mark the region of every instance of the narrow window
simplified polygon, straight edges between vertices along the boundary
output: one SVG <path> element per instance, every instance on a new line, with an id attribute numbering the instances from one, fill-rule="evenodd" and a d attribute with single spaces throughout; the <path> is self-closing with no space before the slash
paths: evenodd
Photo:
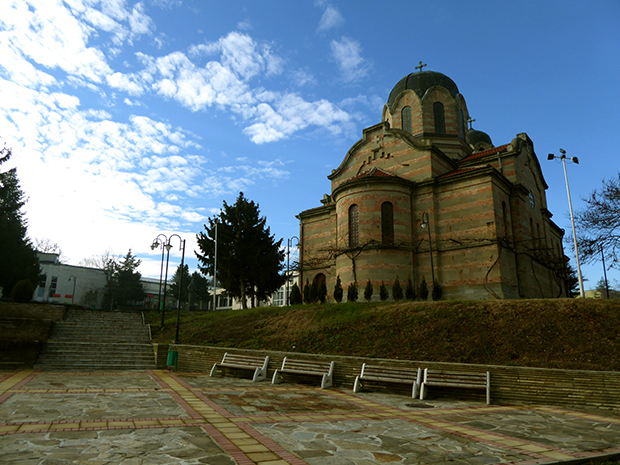
<path id="1" fill-rule="evenodd" d="M 349 247 L 357 247 L 359 244 L 359 209 L 358 205 L 354 204 L 349 209 Z"/>
<path id="2" fill-rule="evenodd" d="M 393 245 L 394 241 L 394 235 L 393 212 L 393 207 L 392 203 L 388 202 L 383 202 L 381 208 L 381 217 L 382 239 L 382 243 L 385 245 Z"/>
<path id="3" fill-rule="evenodd" d="M 435 129 L 435 133 L 440 134 L 445 134 L 445 126 L 444 107 L 441 102 L 435 102 L 433 105 L 434 121 Z"/>
<path id="4" fill-rule="evenodd" d="M 402 129 L 408 133 L 412 133 L 412 114 L 411 109 L 408 105 L 402 109 L 401 113 Z"/>

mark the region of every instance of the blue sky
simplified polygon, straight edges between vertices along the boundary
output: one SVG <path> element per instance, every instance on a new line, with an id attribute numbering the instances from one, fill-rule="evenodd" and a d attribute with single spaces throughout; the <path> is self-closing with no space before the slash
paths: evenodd
<path id="1" fill-rule="evenodd" d="M 331 186 L 326 176 L 340 164 L 348 149 L 360 138 L 364 128 L 380 122 L 382 108 L 393 86 L 422 60 L 429 70 L 445 73 L 456 82 L 477 128 L 488 133 L 496 146 L 507 143 L 523 131 L 531 137 L 549 187 L 546 197 L 555 222 L 571 234 L 564 175 L 560 161 L 547 161 L 547 155 L 562 148 L 581 162 L 567 167 L 574 209 L 584 208 L 582 198 L 620 171 L 620 163 L 614 141 L 620 130 L 620 4 L 616 1 L 404 1 L 378 2 L 298 1 L 224 2 L 165 0 L 126 1 L 122 0 L 4 0 L 0 26 L 0 138 L 15 152 L 12 160 L 29 200 L 26 209 L 30 237 L 57 242 L 71 265 L 108 251 L 123 256 L 129 248 L 143 260 L 140 270 L 145 276 L 159 276 L 160 255 L 148 247 L 159 233 L 181 235 L 186 241 L 190 267 L 195 268 L 195 235 L 224 202 L 233 202 L 240 191 L 258 203 L 274 235 L 285 240 L 299 233 L 297 213 L 316 206 Z M 582 268 L 588 289 L 603 275 L 600 264 Z M 171 270 L 181 259 L 176 249 L 171 256 Z"/>

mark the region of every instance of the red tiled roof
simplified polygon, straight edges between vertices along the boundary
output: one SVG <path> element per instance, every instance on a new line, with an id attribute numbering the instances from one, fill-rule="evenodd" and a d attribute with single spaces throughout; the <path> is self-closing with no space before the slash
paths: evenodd
<path id="1" fill-rule="evenodd" d="M 443 178 L 452 176 L 460 174 L 477 170 L 483 168 L 485 168 L 491 165 L 477 165 L 477 166 L 465 168 L 457 169 L 453 171 L 438 176 L 438 178 Z"/>
<path id="2" fill-rule="evenodd" d="M 399 177 L 395 175 L 385 171 L 380 168 L 372 168 L 370 171 L 364 172 L 347 180 L 346 182 L 347 182 L 367 177 Z"/>
<path id="3" fill-rule="evenodd" d="M 490 149 L 480 152 L 473 153 L 467 157 L 466 157 L 459 162 L 464 162 L 484 157 L 490 155 L 502 152 L 506 150 L 509 144 L 505 144 L 505 145 L 494 147 Z"/>

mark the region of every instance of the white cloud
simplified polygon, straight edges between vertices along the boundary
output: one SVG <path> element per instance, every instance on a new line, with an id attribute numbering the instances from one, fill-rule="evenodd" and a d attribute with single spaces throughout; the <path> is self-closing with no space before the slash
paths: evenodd
<path id="1" fill-rule="evenodd" d="M 348 83 L 356 82 L 368 75 L 369 65 L 361 56 L 362 49 L 359 42 L 347 37 L 343 36 L 340 41 L 332 40 L 331 43 L 332 56 L 339 66 L 343 80 Z"/>
<path id="2" fill-rule="evenodd" d="M 320 20 L 319 25 L 317 31 L 322 32 L 335 28 L 339 26 L 344 22 L 344 18 L 340 13 L 335 7 L 328 4 Z"/>

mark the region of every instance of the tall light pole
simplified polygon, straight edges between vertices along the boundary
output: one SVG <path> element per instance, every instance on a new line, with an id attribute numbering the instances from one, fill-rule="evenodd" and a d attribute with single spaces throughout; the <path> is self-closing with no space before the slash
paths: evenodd
<path id="1" fill-rule="evenodd" d="M 422 229 L 427 229 L 428 233 L 429 249 L 430 261 L 431 263 L 432 281 L 433 286 L 435 282 L 434 268 L 432 250 L 431 234 L 430 227 L 429 216 L 428 212 L 422 212 L 422 221 L 420 225 Z"/>
<path id="2" fill-rule="evenodd" d="M 160 271 L 159 287 L 158 294 L 158 302 L 159 310 L 162 311 L 163 309 L 163 303 L 161 297 L 162 283 L 163 275 L 164 253 L 165 249 L 164 246 L 168 239 L 164 234 L 159 234 L 154 240 L 151 246 L 151 250 L 154 250 L 160 246 L 161 246 L 162 252 Z M 159 238 L 163 236 L 163 241 Z"/>
<path id="3" fill-rule="evenodd" d="M 75 293 L 77 277 L 73 275 L 71 275 L 68 280 L 71 281 L 72 279 L 74 283 L 73 286 L 72 300 L 71 304 L 73 305 L 75 300 Z"/>
<path id="4" fill-rule="evenodd" d="M 553 154 L 548 154 L 548 160 L 561 159 L 563 164 L 564 173 L 567 192 L 570 213 L 574 244 L 575 249 L 578 278 L 580 290 L 580 295 L 583 299 L 585 296 L 579 258 L 578 248 L 576 234 L 573 212 L 568 180 L 566 166 L 566 151 L 562 149 L 559 149 L 561 156 L 556 156 Z M 569 159 L 576 164 L 580 164 L 577 157 L 573 157 Z"/>
<path id="5" fill-rule="evenodd" d="M 290 293 L 289 289 L 290 279 L 290 248 L 292 244 L 293 239 L 297 239 L 297 246 L 299 246 L 299 239 L 297 236 L 293 236 L 287 240 L 287 262 L 286 285 L 286 306 L 290 305 Z"/>
<path id="6" fill-rule="evenodd" d="M 171 242 L 172 238 L 176 236 L 180 242 L 180 249 L 182 252 L 182 258 L 180 270 L 179 288 L 179 292 L 177 306 L 177 312 L 176 331 L 174 344 L 178 344 L 179 337 L 180 315 L 181 303 L 182 299 L 183 287 L 184 262 L 185 246 L 185 240 L 181 238 L 178 234 L 172 234 L 170 237 L 166 246 L 167 249 L 171 248 Z"/>

